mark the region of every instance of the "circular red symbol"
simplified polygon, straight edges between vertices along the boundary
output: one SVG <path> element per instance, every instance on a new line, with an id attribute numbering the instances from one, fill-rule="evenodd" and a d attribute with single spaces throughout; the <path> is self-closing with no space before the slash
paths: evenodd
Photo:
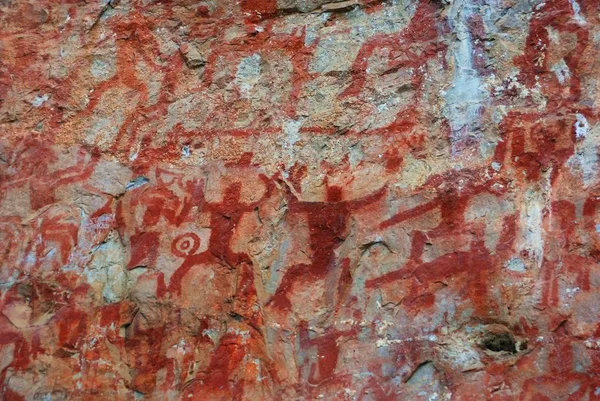
<path id="1" fill-rule="evenodd" d="M 173 240 L 171 247 L 173 254 L 180 257 L 186 257 L 195 253 L 198 249 L 201 241 L 199 237 L 194 233 L 186 233 L 180 235 Z"/>

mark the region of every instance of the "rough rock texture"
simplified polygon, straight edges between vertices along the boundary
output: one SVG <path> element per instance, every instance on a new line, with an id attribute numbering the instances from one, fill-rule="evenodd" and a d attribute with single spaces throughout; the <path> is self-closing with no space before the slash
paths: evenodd
<path id="1" fill-rule="evenodd" d="M 600 3 L 596 0 L 314 0 L 110 1 L 0 0 L 0 400 L 428 400 L 600 400 L 600 178 L 598 174 L 600 83 Z"/>

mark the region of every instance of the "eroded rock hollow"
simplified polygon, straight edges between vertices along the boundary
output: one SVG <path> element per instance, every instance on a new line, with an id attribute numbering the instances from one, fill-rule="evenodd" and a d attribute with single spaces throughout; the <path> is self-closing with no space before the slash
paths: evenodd
<path id="1" fill-rule="evenodd" d="M 0 0 L 0 399 L 6 400 L 395 401 L 497 400 L 572 401 L 600 399 L 600 183 L 598 173 L 600 82 L 600 6 L 598 0 L 155 0 L 90 1 Z"/>

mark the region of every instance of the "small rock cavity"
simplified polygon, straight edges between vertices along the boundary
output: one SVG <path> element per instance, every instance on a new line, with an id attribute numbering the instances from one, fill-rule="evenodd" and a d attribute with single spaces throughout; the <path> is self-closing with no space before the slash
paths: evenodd
<path id="1" fill-rule="evenodd" d="M 517 353 L 517 343 L 512 335 L 508 333 L 488 333 L 482 342 L 484 348 L 493 352 L 500 352 L 505 351 L 513 354 Z"/>

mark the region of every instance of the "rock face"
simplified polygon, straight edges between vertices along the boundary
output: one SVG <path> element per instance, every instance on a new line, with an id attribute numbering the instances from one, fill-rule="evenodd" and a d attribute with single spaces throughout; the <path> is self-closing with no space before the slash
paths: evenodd
<path id="1" fill-rule="evenodd" d="M 600 3 L 596 0 L 171 0 L 75 1 L 1 0 L 0 17 L 0 399 L 12 400 L 341 400 L 364 401 L 403 400 L 600 400 L 600 178 L 598 174 L 600 83 Z"/>

